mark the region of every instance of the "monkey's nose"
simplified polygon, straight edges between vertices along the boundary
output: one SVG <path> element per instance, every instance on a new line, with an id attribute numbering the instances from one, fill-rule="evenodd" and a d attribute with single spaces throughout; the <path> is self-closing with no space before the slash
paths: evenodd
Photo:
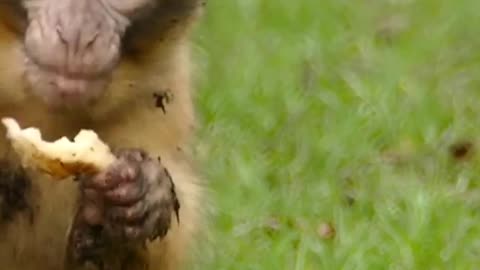
<path id="1" fill-rule="evenodd" d="M 68 21 L 66 22 L 59 21 L 56 25 L 55 29 L 59 40 L 71 51 L 76 52 L 83 52 L 88 49 L 92 47 L 92 46 L 98 38 L 99 34 L 98 30 L 89 29 L 89 27 L 85 28 L 85 24 L 74 24 L 68 25 Z"/>
<path id="2" fill-rule="evenodd" d="M 73 79 L 67 78 L 63 76 L 56 76 L 56 77 L 53 82 L 53 84 L 61 97 L 64 98 L 73 98 L 77 96 L 80 96 L 86 92 L 87 88 L 87 83 L 85 80 L 77 79 Z"/>

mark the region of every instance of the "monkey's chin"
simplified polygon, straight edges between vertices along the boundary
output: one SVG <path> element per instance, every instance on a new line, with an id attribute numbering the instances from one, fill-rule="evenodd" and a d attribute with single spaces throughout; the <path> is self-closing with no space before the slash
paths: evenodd
<path id="1" fill-rule="evenodd" d="M 104 94 L 110 83 L 110 74 L 105 74 L 94 77 L 75 77 L 52 71 L 29 62 L 25 74 L 27 85 L 27 92 L 29 92 L 38 98 L 48 107 L 54 109 L 72 109 L 88 107 L 94 104 Z"/>
<path id="2" fill-rule="evenodd" d="M 50 109 L 57 110 L 79 109 L 83 109 L 95 105 L 100 96 L 103 91 L 95 91 L 97 95 L 92 95 L 89 93 L 70 93 L 66 94 L 61 92 L 56 89 L 43 89 L 33 88 L 32 91 L 35 96 L 41 100 L 43 104 Z"/>
<path id="3" fill-rule="evenodd" d="M 58 110 L 56 111 L 66 110 L 70 110 L 85 109 L 89 107 L 94 105 L 97 99 L 93 98 L 87 99 L 79 95 L 79 96 L 74 95 L 67 97 L 56 95 L 50 96 L 43 96 L 39 97 L 45 105 L 47 107 L 52 110 Z"/>
<path id="4" fill-rule="evenodd" d="M 75 89 L 71 89 L 59 86 L 56 84 L 52 84 L 47 78 L 39 81 L 37 77 L 36 83 L 30 82 L 28 89 L 30 93 L 39 99 L 49 108 L 54 110 L 71 109 L 78 109 L 87 108 L 96 104 L 98 100 L 105 92 L 108 86 L 108 80 L 85 80 L 79 83 L 79 87 Z"/>

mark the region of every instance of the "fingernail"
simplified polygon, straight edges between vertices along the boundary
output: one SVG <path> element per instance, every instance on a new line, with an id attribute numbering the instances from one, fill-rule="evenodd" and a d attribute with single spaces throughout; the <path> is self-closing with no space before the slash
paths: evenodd
<path id="1" fill-rule="evenodd" d="M 102 217 L 100 211 L 93 206 L 85 206 L 83 210 L 83 215 L 86 221 L 91 225 L 96 225 L 101 224 L 102 220 Z"/>

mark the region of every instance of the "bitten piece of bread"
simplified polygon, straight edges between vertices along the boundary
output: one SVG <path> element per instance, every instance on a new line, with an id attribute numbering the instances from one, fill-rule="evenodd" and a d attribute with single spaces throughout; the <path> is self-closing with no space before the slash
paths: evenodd
<path id="1" fill-rule="evenodd" d="M 53 142 L 48 142 L 43 140 L 39 129 L 32 127 L 22 129 L 15 119 L 11 118 L 3 118 L 2 122 L 5 126 L 7 130 L 7 137 L 11 142 L 13 148 L 20 158 L 23 167 L 42 171 L 52 176 L 52 178 L 59 180 L 72 176 L 83 174 L 95 174 L 105 169 L 117 159 L 112 153 L 108 145 L 101 141 L 96 133 L 91 130 L 82 130 L 77 134 L 72 142 L 68 138 L 63 137 Z"/>

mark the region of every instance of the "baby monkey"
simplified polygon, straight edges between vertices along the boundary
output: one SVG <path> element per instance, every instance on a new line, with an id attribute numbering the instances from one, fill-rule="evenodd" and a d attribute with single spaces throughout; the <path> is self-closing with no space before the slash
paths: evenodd
<path id="1" fill-rule="evenodd" d="M 53 181 L 41 173 L 21 168 L 6 139 L 0 139 L 0 150 L 4 157 L 0 165 L 0 264 L 4 269 L 21 270 L 105 269 L 112 270 L 167 270 L 180 269 L 186 262 L 202 221 L 202 188 L 191 161 L 189 148 L 195 129 L 194 107 L 192 103 L 189 46 L 191 32 L 205 4 L 205 0 L 0 0 L 0 117 L 14 117 L 23 125 L 38 127 L 47 139 L 56 139 L 62 136 L 74 136 L 80 129 L 93 129 L 114 151 L 118 160 L 104 171 L 92 176 L 80 176 L 74 181 Z"/>

